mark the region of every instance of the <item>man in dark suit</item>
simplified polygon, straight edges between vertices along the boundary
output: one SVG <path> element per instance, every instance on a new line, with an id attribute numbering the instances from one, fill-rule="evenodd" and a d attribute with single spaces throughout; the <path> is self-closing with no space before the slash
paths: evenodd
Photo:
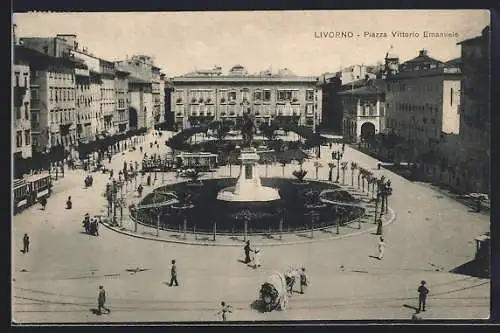
<path id="1" fill-rule="evenodd" d="M 29 252 L 29 237 L 25 232 L 23 239 L 23 253 L 25 253 Z"/>
<path id="2" fill-rule="evenodd" d="M 173 286 L 175 282 L 175 286 L 179 286 L 177 279 L 177 274 L 176 261 L 174 260 L 171 261 L 172 265 L 171 270 L 171 275 L 170 286 Z"/>
<path id="3" fill-rule="evenodd" d="M 247 240 L 246 244 L 244 248 L 245 256 L 245 264 L 251 263 L 249 262 L 251 261 L 250 254 L 251 250 L 252 252 L 250 245 L 250 241 Z"/>
<path id="4" fill-rule="evenodd" d="M 419 297 L 419 305 L 417 313 L 418 312 L 423 311 L 427 311 L 425 310 L 426 304 L 426 299 L 428 292 L 429 294 L 429 290 L 426 286 L 425 288 L 426 281 L 421 281 L 421 284 L 418 289 Z"/>

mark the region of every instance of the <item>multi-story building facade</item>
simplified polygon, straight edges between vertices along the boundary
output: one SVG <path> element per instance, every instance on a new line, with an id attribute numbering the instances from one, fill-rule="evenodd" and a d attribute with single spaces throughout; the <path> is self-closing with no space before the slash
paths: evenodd
<path id="1" fill-rule="evenodd" d="M 91 105 L 92 96 L 90 88 L 90 73 L 88 69 L 75 68 L 75 82 L 76 100 L 75 102 L 77 118 L 76 123 L 76 131 L 79 142 L 86 143 L 93 141 L 95 137 L 95 133 L 92 128 L 92 119 L 93 117 Z"/>
<path id="2" fill-rule="evenodd" d="M 332 131 L 336 133 L 342 133 L 342 124 L 343 114 L 342 99 L 339 94 L 341 86 L 340 75 L 322 75 L 319 80 L 322 91 L 322 118 L 321 129 L 327 131 Z"/>
<path id="3" fill-rule="evenodd" d="M 129 128 L 129 108 L 128 85 L 128 79 L 129 73 L 115 68 L 115 94 L 116 98 L 115 103 L 115 109 L 116 111 L 113 117 L 113 121 L 116 132 L 121 133 L 126 132 Z"/>
<path id="4" fill-rule="evenodd" d="M 111 135 L 115 134 L 115 129 L 113 119 L 115 112 L 116 95 L 115 88 L 115 69 L 114 63 L 110 62 L 100 59 L 100 71 L 102 83 L 100 88 L 101 90 L 101 110 L 103 115 L 104 121 L 104 130 L 107 134 Z"/>
<path id="5" fill-rule="evenodd" d="M 154 125 L 158 124 L 163 121 L 163 117 L 161 113 L 161 106 L 162 102 L 161 97 L 161 77 L 160 68 L 152 66 L 152 91 L 153 107 L 153 111 Z"/>
<path id="6" fill-rule="evenodd" d="M 13 132 L 11 137 L 13 138 L 12 143 L 12 149 L 15 159 L 24 159 L 32 157 L 31 136 L 31 106 L 30 106 L 32 97 L 30 91 L 30 68 L 27 61 L 17 57 L 17 52 L 15 52 L 14 63 L 12 70 L 13 104 L 13 126 L 11 126 Z"/>
<path id="7" fill-rule="evenodd" d="M 408 143 L 407 158 L 414 162 L 422 154 L 427 152 L 441 138 L 442 134 L 459 134 L 459 116 L 458 109 L 460 101 L 460 82 L 461 78 L 459 64 L 456 59 L 445 63 L 429 57 L 426 50 L 420 50 L 419 56 L 404 63 L 399 68 L 399 74 L 386 77 L 386 106 L 387 126 L 405 139 Z"/>
<path id="8" fill-rule="evenodd" d="M 174 91 L 171 98 L 172 110 L 175 114 L 175 120 L 177 128 L 186 128 L 202 122 L 214 120 L 224 120 L 238 122 L 244 112 L 251 111 L 255 117 L 257 124 L 274 120 L 285 121 L 293 121 L 301 125 L 309 126 L 315 131 L 321 120 L 321 91 L 316 77 L 302 77 L 296 76 L 288 70 L 281 70 L 278 74 L 262 73 L 255 75 L 249 75 L 242 65 L 235 65 L 227 75 L 222 75 L 220 68 L 206 71 L 200 71 L 173 78 Z"/>
<path id="9" fill-rule="evenodd" d="M 165 74 L 161 73 L 160 76 L 160 102 L 160 122 L 162 123 L 166 121 L 165 100 Z"/>
<path id="10" fill-rule="evenodd" d="M 343 137 L 353 142 L 359 142 L 373 136 L 385 130 L 385 81 L 380 80 L 368 80 L 365 86 L 351 90 L 347 90 L 339 93 L 342 99 L 343 109 Z"/>
<path id="11" fill-rule="evenodd" d="M 31 104 L 32 146 L 34 151 L 43 152 L 55 146 L 62 146 L 69 152 L 76 141 L 75 72 L 75 68 L 85 68 L 84 64 L 65 58 L 56 58 L 19 45 L 15 51 L 19 57 L 30 63 L 30 84 L 33 96 L 33 103 Z"/>
<path id="12" fill-rule="evenodd" d="M 172 80 L 170 79 L 165 78 L 164 83 L 164 98 L 165 116 L 166 128 L 173 130 L 176 130 L 175 125 L 174 127 L 175 121 L 175 113 L 171 110 L 173 110 L 172 105 L 172 97 L 174 89 Z"/>
<path id="13" fill-rule="evenodd" d="M 483 30 L 481 35 L 461 42 L 462 74 L 462 87 L 460 95 L 460 116 L 459 149 L 455 155 L 457 168 L 453 176 L 454 186 L 469 192 L 475 192 L 490 193 L 491 130 L 490 103 L 490 31 L 488 26 Z"/>
<path id="14" fill-rule="evenodd" d="M 89 71 L 90 77 L 90 96 L 91 100 L 90 105 L 92 117 L 91 120 L 91 126 L 92 130 L 96 137 L 103 136 L 105 131 L 104 122 L 104 117 L 101 105 L 101 91 L 102 81 L 100 73 L 92 70 Z"/>
<path id="15" fill-rule="evenodd" d="M 154 63 L 151 57 L 143 55 L 134 55 L 129 59 L 122 61 L 115 62 L 117 68 L 130 73 L 128 80 L 129 85 L 128 89 L 129 103 L 129 125 L 131 129 L 137 129 L 141 128 L 152 129 L 155 123 L 154 112 L 153 85 L 153 71 Z M 159 96 L 159 84 L 160 72 L 155 70 L 158 74 L 158 85 L 155 84 L 155 95 Z"/>
<path id="16" fill-rule="evenodd" d="M 57 34 L 56 37 L 24 37 L 20 38 L 22 45 L 28 48 L 33 49 L 50 56 L 55 57 L 65 57 L 72 53 L 70 52 L 78 47 L 77 36 L 74 34 Z"/>

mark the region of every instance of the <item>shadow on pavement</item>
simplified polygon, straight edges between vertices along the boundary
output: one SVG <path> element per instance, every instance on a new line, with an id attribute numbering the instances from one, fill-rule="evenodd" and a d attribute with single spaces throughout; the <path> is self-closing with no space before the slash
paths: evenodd
<path id="1" fill-rule="evenodd" d="M 265 313 L 265 309 L 263 304 L 261 300 L 256 300 L 252 302 L 250 306 L 252 308 L 250 309 L 256 310 L 260 313 Z"/>
<path id="2" fill-rule="evenodd" d="M 370 255 L 367 257 L 375 259 L 380 260 L 377 256 Z"/>
<path id="3" fill-rule="evenodd" d="M 468 262 L 454 268 L 454 269 L 450 270 L 451 273 L 453 273 L 475 277 L 482 278 L 490 278 L 489 266 L 475 259 Z"/>
<path id="4" fill-rule="evenodd" d="M 404 304 L 403 303 L 403 307 L 411 309 L 415 311 L 416 312 L 418 312 L 418 308 L 412 305 Z"/>

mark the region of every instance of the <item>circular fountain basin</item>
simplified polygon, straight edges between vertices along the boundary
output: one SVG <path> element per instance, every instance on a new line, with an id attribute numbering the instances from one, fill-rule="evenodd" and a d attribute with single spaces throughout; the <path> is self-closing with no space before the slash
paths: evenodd
<path id="1" fill-rule="evenodd" d="M 219 200 L 231 202 L 263 202 L 279 200 L 280 199 L 280 195 L 278 190 L 274 188 L 264 186 L 260 186 L 248 189 L 238 192 L 236 186 L 225 188 L 218 193 L 217 198 Z"/>

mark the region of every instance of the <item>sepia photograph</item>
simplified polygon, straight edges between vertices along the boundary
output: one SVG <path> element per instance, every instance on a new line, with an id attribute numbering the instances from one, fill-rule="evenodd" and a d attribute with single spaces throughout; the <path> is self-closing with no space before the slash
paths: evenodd
<path id="1" fill-rule="evenodd" d="M 114 12 L 13 12 L 11 47 L 11 127 L 11 320 L 12 324 L 221 324 L 326 321 L 390 321 L 420 323 L 436 320 L 478 320 L 490 318 L 490 151 L 490 12 L 486 10 L 283 10 L 275 11 Z"/>

